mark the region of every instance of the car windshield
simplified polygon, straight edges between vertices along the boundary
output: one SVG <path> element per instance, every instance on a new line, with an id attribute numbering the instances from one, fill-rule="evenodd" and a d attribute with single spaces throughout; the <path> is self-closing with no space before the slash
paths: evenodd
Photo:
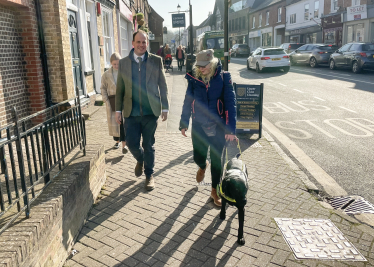
<path id="1" fill-rule="evenodd" d="M 318 48 L 319 50 L 328 51 L 336 51 L 338 48 L 338 46 L 330 45 L 328 46 L 319 46 Z"/>
<path id="2" fill-rule="evenodd" d="M 223 49 L 224 47 L 224 39 L 223 37 L 221 38 L 215 38 L 207 39 L 206 43 L 207 45 L 207 49 Z"/>
<path id="3" fill-rule="evenodd" d="M 365 51 L 374 51 L 374 44 L 367 44 L 363 45 L 363 46 L 362 50 Z"/>
<path id="4" fill-rule="evenodd" d="M 266 55 L 278 55 L 285 54 L 285 51 L 282 49 L 271 49 L 267 50 L 264 50 L 263 54 Z"/>

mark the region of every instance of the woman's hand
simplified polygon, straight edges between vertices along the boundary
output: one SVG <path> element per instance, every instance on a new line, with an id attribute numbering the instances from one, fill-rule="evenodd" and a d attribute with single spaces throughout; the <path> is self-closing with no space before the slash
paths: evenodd
<path id="1" fill-rule="evenodd" d="M 185 129 L 181 129 L 181 132 L 183 136 L 187 137 L 186 133 L 185 133 L 187 130 L 187 128 L 183 128 Z"/>
<path id="2" fill-rule="evenodd" d="M 235 140 L 236 141 L 237 141 L 237 137 L 235 135 L 231 134 L 226 134 L 225 137 L 226 141 L 230 141 L 230 142 Z"/>

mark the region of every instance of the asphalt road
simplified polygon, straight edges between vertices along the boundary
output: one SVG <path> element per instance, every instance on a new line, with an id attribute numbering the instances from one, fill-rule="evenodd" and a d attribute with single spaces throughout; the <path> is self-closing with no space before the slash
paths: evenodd
<path id="1" fill-rule="evenodd" d="M 327 67 L 321 67 L 313 69 L 308 66 L 292 66 L 290 72 L 286 74 L 281 71 L 271 71 L 258 74 L 254 71 L 246 69 L 246 59 L 241 59 L 232 59 L 229 68 L 235 83 L 256 84 L 264 83 L 264 119 L 279 132 L 280 136 L 275 136 L 273 131 L 269 131 L 277 141 L 284 148 L 297 146 L 303 153 L 295 154 L 285 150 L 299 165 L 303 165 L 304 159 L 308 158 L 319 166 L 325 172 L 336 181 L 336 187 L 340 186 L 350 195 L 359 195 L 374 204 L 374 183 L 373 179 L 374 171 L 374 151 L 374 72 L 365 72 L 361 74 L 354 74 L 349 70 L 331 70 Z M 318 178 L 307 172 L 313 182 L 317 182 Z M 307 170 L 309 166 L 300 166 Z"/>

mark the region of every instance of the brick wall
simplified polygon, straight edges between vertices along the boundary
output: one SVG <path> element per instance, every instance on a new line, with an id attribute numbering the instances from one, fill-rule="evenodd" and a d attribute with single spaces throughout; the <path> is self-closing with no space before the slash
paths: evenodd
<path id="1" fill-rule="evenodd" d="M 272 27 L 274 27 L 280 24 L 285 24 L 286 18 L 285 19 L 286 13 L 286 11 L 284 7 L 286 5 L 286 1 L 283 1 L 278 3 L 258 11 L 252 14 L 250 14 L 249 19 L 249 30 L 252 30 L 253 26 L 252 24 L 253 22 L 253 15 L 255 18 L 255 29 L 259 29 L 259 17 L 261 13 L 262 15 L 262 19 L 261 28 Z M 278 8 L 282 6 L 282 9 L 281 22 L 278 22 Z M 269 11 L 269 24 L 265 26 L 266 22 L 266 12 Z"/>
<path id="2" fill-rule="evenodd" d="M 352 0 L 338 0 L 338 4 L 337 6 L 344 8 L 352 6 Z M 331 13 L 331 0 L 328 0 L 324 1 L 324 15 L 327 15 Z M 374 2 L 373 0 L 361 0 L 360 3 L 361 5 L 368 4 L 373 4 Z"/>
<path id="3" fill-rule="evenodd" d="M 0 125 L 2 126 L 11 122 L 13 117 L 12 112 L 13 107 L 16 107 L 20 118 L 27 116 L 46 107 L 45 92 L 43 81 L 43 76 L 41 64 L 36 15 L 34 2 L 30 0 L 3 0 L 0 4 L 0 19 L 1 23 L 0 40 Z"/>

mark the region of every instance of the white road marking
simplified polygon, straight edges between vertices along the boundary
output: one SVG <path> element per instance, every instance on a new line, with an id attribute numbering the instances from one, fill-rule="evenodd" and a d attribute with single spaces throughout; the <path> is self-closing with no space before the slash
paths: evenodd
<path id="1" fill-rule="evenodd" d="M 353 113 L 357 113 L 357 112 L 344 107 L 340 106 L 339 107 L 345 110 L 349 111 Z"/>
<path id="2" fill-rule="evenodd" d="M 358 82 L 369 84 L 370 84 L 374 85 L 374 83 L 373 82 L 369 82 L 360 80 L 356 80 L 344 77 L 338 77 L 336 76 L 340 74 L 332 75 L 321 73 L 319 73 L 308 71 L 297 69 L 298 71 L 303 72 L 311 73 L 315 74 L 322 75 L 334 78 L 336 79 L 337 78 L 341 78 L 345 79 L 349 81 Z"/>
<path id="3" fill-rule="evenodd" d="M 315 98 L 322 101 L 327 101 L 323 99 L 318 97 L 313 97 Z"/>
<path id="4" fill-rule="evenodd" d="M 306 155 L 304 151 L 299 148 L 296 144 L 269 121 L 263 116 L 263 124 L 269 132 L 271 132 L 282 144 L 309 172 L 321 185 L 329 196 L 346 196 L 347 192 L 330 176 L 318 165 L 308 156 Z"/>
<path id="5" fill-rule="evenodd" d="M 301 93 L 305 93 L 301 91 L 296 89 L 292 89 L 294 90 Z"/>
<path id="6" fill-rule="evenodd" d="M 281 83 L 277 83 L 283 86 L 287 86 Z"/>

